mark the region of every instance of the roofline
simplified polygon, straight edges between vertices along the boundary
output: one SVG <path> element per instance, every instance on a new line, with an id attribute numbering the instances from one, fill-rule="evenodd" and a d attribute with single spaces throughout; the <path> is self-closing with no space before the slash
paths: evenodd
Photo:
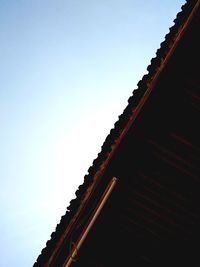
<path id="1" fill-rule="evenodd" d="M 170 32 L 163 43 L 162 43 L 161 47 L 157 52 L 157 57 L 152 60 L 151 65 L 147 69 L 149 70 L 149 74 L 144 76 L 142 80 L 138 84 L 138 89 L 139 90 L 134 91 L 133 96 L 129 99 L 129 103 L 127 107 L 119 118 L 119 121 L 115 124 L 115 128 L 111 132 L 116 130 L 126 111 L 130 113 L 126 122 L 122 129 L 119 129 L 119 133 L 117 137 L 111 142 L 110 146 L 110 150 L 106 153 L 104 161 L 101 161 L 97 169 L 92 176 L 92 166 L 89 170 L 89 175 L 91 175 L 89 183 L 85 188 L 85 192 L 81 192 L 82 195 L 83 196 L 78 196 L 80 201 L 78 207 L 70 219 L 65 230 L 61 234 L 61 235 L 55 243 L 56 243 L 55 247 L 49 253 L 51 255 L 43 266 L 47 267 L 51 265 L 63 243 L 71 232 L 72 229 L 75 223 L 78 219 L 82 211 L 86 206 L 92 194 L 110 161 L 124 138 L 140 112 L 146 101 L 150 95 L 160 75 L 166 66 L 173 53 L 183 36 L 185 32 L 192 20 L 194 16 L 200 8 L 200 0 L 192 1 L 187 1 L 182 8 L 182 12 L 178 13 L 177 17 L 175 21 L 175 25 L 170 29 Z M 194 4 L 191 10 L 189 10 L 189 15 L 184 18 L 184 21 L 177 26 L 176 33 L 172 32 L 178 23 L 178 16 L 184 13 L 184 8 L 186 9 L 190 3 Z M 48 253 L 47 249 L 48 249 L 48 244 L 47 242 L 47 246 L 42 252 L 34 266 L 41 266 L 40 263 L 41 258 L 44 252 Z M 137 91 L 141 90 L 143 94 L 136 100 L 136 105 L 131 106 L 131 102 L 135 101 L 135 97 L 134 93 L 141 93 Z M 102 148 L 102 150 L 99 154 L 97 158 L 94 162 L 99 160 L 99 157 L 102 157 L 101 153 L 105 153 L 103 150 L 105 146 L 105 143 L 109 141 L 110 135 L 109 135 L 106 140 Z M 166 45 L 166 41 L 168 51 L 161 56 L 162 45 Z M 158 57 L 160 61 L 156 69 L 152 71 L 152 66 L 155 62 Z M 73 200 L 68 208 L 71 213 L 73 208 Z M 56 233 L 54 232 L 52 236 L 52 239 L 48 242 L 52 242 L 53 236 Z M 63 218 L 70 215 L 67 213 Z M 172 33 L 172 37 L 169 41 L 170 35 Z M 78 191 L 76 192 L 77 196 L 80 192 Z M 58 224 L 57 228 L 60 226 Z M 84 182 L 86 182 L 86 178 Z"/>

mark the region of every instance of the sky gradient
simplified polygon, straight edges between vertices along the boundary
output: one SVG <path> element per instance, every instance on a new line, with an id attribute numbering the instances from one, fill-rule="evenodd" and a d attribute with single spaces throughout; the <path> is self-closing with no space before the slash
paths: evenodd
<path id="1" fill-rule="evenodd" d="M 1 251 L 0 266 L 7 267 L 13 266 L 18 267 L 32 266 L 60 219 L 65 212 L 70 200 L 75 197 L 75 192 L 83 180 L 85 174 L 100 150 L 104 140 L 120 114 L 127 105 L 127 101 L 138 82 L 146 72 L 147 67 L 173 23 L 173 19 L 180 10 L 183 0 L 167 0 L 163 1 L 155 0 L 55 0 L 0 0 L 0 121 L 1 125 L 0 138 L 0 183 L 1 187 L 0 202 L 1 221 L 0 226 L 1 233 L 0 244 Z"/>

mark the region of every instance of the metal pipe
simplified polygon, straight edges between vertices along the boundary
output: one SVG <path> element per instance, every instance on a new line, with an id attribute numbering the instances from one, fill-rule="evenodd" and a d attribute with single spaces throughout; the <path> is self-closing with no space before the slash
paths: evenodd
<path id="1" fill-rule="evenodd" d="M 71 263 L 76 255 L 87 235 L 94 223 L 102 209 L 104 205 L 111 193 L 116 183 L 117 179 L 116 177 L 113 177 L 109 183 L 101 198 L 98 203 L 91 216 L 87 224 L 83 230 L 80 236 L 73 247 L 63 266 L 65 267 L 69 267 Z"/>

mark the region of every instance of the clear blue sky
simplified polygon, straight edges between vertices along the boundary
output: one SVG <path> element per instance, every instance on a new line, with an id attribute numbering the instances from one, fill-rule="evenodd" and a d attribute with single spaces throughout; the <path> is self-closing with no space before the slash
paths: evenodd
<path id="1" fill-rule="evenodd" d="M 167 32 L 184 1 L 180 0 L 65 0 L 0 0 L 0 123 L 1 127 L 0 136 L 0 212 L 1 216 L 0 229 L 0 249 L 1 253 L 0 266 L 5 267 L 13 266 L 18 267 L 32 266 L 38 255 L 63 215 L 79 184 L 83 183 L 83 178 L 92 162 L 101 148 L 102 143 L 117 119 L 127 104 L 127 100 L 138 82 L 146 72 L 146 68 Z"/>

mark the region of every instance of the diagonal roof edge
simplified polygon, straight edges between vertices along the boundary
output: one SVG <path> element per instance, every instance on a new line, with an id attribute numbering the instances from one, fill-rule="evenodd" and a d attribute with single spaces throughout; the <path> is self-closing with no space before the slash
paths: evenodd
<path id="1" fill-rule="evenodd" d="M 76 199 L 72 200 L 65 215 L 61 219 L 60 223 L 56 226 L 56 231 L 51 234 L 51 239 L 47 241 L 46 246 L 38 257 L 34 266 L 49 266 L 54 258 L 63 242 L 70 232 L 74 224 L 78 219 L 82 209 L 85 207 L 98 181 L 103 174 L 105 169 L 122 140 L 133 123 L 150 94 L 160 74 L 165 67 L 180 40 L 195 14 L 200 7 L 200 0 L 187 0 L 185 4 L 181 7 L 182 11 L 178 13 L 173 25 L 170 29 L 169 33 L 165 36 L 165 40 L 161 44 L 156 53 L 156 57 L 151 60 L 151 64 L 147 68 L 148 74 L 143 76 L 142 80 L 138 84 L 138 88 L 133 91 L 133 95 L 128 99 L 128 104 L 123 113 L 119 116 L 119 120 L 115 123 L 114 127 L 110 132 L 103 145 L 101 151 L 93 162 L 93 165 L 89 168 L 88 173 L 84 178 L 84 182 L 76 192 Z"/>

